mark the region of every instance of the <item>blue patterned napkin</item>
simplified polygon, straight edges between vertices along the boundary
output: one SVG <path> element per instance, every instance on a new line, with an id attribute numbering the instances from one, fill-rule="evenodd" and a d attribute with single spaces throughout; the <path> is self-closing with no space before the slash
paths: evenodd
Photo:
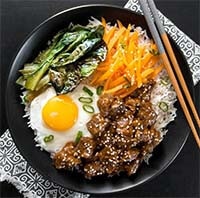
<path id="1" fill-rule="evenodd" d="M 52 182 L 47 180 L 28 164 L 26 160 L 22 156 L 19 152 L 10 134 L 8 129 L 0 138 L 0 181 L 7 181 L 11 183 L 26 197 L 35 198 L 39 197 L 52 198 L 85 198 L 89 197 L 89 194 L 84 194 L 68 190 Z M 167 18 L 163 14 L 159 12 L 159 15 L 167 33 L 170 35 L 181 49 L 186 58 L 191 72 L 193 77 L 194 84 L 197 84 L 198 81 L 200 81 L 200 46 L 193 41 L 179 29 Z M 138 0 L 129 0 L 124 7 L 140 13 L 142 12 L 139 5 Z"/>

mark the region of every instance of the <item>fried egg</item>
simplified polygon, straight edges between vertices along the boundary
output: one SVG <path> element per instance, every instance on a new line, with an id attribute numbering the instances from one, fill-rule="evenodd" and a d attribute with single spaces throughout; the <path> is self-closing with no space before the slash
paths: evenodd
<path id="1" fill-rule="evenodd" d="M 97 101 L 99 97 L 96 93 L 96 89 L 90 86 L 81 84 L 72 92 L 62 95 L 57 95 L 53 87 L 50 87 L 47 89 L 33 100 L 30 105 L 30 127 L 34 130 L 36 135 L 35 140 L 38 146 L 50 153 L 55 153 L 59 151 L 64 147 L 67 142 L 71 141 L 75 141 L 78 131 L 82 131 L 84 137 L 91 137 L 90 133 L 87 129 L 86 124 L 92 117 L 93 113 L 85 111 L 84 107 L 84 103 L 80 101 L 80 97 L 86 98 L 90 98 L 89 105 L 93 107 L 95 113 L 99 112 L 97 105 Z M 88 88 L 93 92 L 93 96 L 89 96 L 88 93 L 83 90 L 84 85 Z M 53 140 L 46 142 L 44 137 L 53 137 Z"/>

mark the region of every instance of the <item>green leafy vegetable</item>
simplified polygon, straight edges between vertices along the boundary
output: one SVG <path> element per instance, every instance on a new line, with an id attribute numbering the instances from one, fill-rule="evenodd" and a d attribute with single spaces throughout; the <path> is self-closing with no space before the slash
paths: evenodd
<path id="1" fill-rule="evenodd" d="M 72 51 L 73 50 L 82 42 L 88 37 L 88 32 L 84 31 L 80 31 L 79 34 L 79 36 L 78 34 L 76 40 L 75 40 L 62 52 L 53 60 L 52 65 L 53 67 L 62 66 L 64 65 L 64 59 L 65 59 L 70 56 L 70 55 Z"/>
<path id="2" fill-rule="evenodd" d="M 25 88 L 31 90 L 35 90 L 36 87 L 38 83 L 50 66 L 56 54 L 60 52 L 65 46 L 70 44 L 71 43 L 77 38 L 78 34 L 68 33 L 68 32 L 64 34 L 60 41 L 59 41 L 53 45 L 53 46 L 46 55 L 46 59 L 44 59 L 36 69 L 36 71 L 26 78 Z"/>
<path id="3" fill-rule="evenodd" d="M 53 69 L 49 70 L 50 80 L 52 84 L 58 93 L 64 94 L 69 92 L 73 90 L 80 82 L 81 76 L 79 70 L 80 69 L 75 69 L 73 65 L 69 65 L 67 69 L 60 67 L 59 69 L 55 70 Z"/>
<path id="4" fill-rule="evenodd" d="M 25 84 L 25 80 L 23 76 L 21 76 L 17 79 L 16 83 L 19 85 L 23 86 L 24 88 Z"/>
<path id="5" fill-rule="evenodd" d="M 106 46 L 104 42 L 101 42 L 101 44 L 95 47 L 96 48 L 89 53 L 88 53 L 87 57 L 83 59 L 72 64 L 67 65 L 67 67 L 64 66 L 60 67 L 53 68 L 49 70 L 50 78 L 50 80 L 54 87 L 58 93 L 68 93 L 68 92 L 73 90 L 79 83 L 81 79 L 87 77 L 92 74 L 92 73 L 96 68 L 101 61 L 105 60 L 106 56 L 107 50 Z"/>
<path id="6" fill-rule="evenodd" d="M 27 63 L 26 65 L 25 63 L 23 70 L 19 70 L 19 73 L 20 71 L 23 75 L 25 79 L 26 78 L 33 74 L 39 67 L 39 66 L 38 62 L 37 64 L 35 63 Z"/>
<path id="7" fill-rule="evenodd" d="M 68 45 L 76 39 L 78 35 L 78 33 L 74 34 L 70 33 L 69 32 L 65 33 L 62 31 L 61 31 L 57 34 L 56 34 L 52 40 L 51 44 L 47 47 L 47 49 L 41 52 L 36 58 L 33 62 L 34 63 L 25 64 L 24 69 L 19 71 L 22 73 L 23 77 L 24 83 L 23 82 L 25 88 L 31 90 L 35 90 L 38 83 L 43 76 L 46 72 L 50 66 L 53 59 L 55 55 L 61 51 L 66 45 Z"/>
<path id="8" fill-rule="evenodd" d="M 80 44 L 66 57 L 62 57 L 62 59 L 58 61 L 60 62 L 55 62 L 53 63 L 54 67 L 57 67 L 65 65 L 72 63 L 76 61 L 87 53 L 97 44 L 102 40 L 99 38 L 95 38 L 93 39 L 88 39 L 84 41 L 84 42 Z"/>
<path id="9" fill-rule="evenodd" d="M 42 77 L 42 78 L 38 83 L 35 89 L 37 91 L 38 91 L 42 88 L 46 86 L 50 81 L 50 77 L 47 73 L 46 75 Z"/>
<path id="10" fill-rule="evenodd" d="M 105 60 L 107 52 L 106 44 L 103 41 L 99 46 L 90 53 L 88 54 L 87 58 L 83 59 L 82 61 L 78 62 L 78 67 L 80 68 L 80 72 L 82 77 L 87 77 L 91 75 L 92 73 L 97 67 L 100 62 Z"/>
<path id="11" fill-rule="evenodd" d="M 61 39 L 64 34 L 66 30 L 62 30 L 60 31 L 55 35 L 51 41 L 48 41 L 48 45 L 46 49 L 40 52 L 36 58 L 34 59 L 33 63 L 28 63 L 29 65 L 33 64 L 37 64 L 38 65 L 40 63 L 44 62 L 49 54 L 55 46 L 60 39 Z"/>
<path id="12" fill-rule="evenodd" d="M 34 73 L 26 79 L 25 86 L 25 88 L 31 90 L 35 90 L 38 83 L 42 77 L 48 69 L 50 65 L 50 62 L 52 61 L 48 60 L 47 61 L 41 64 L 39 69 Z"/>
<path id="13" fill-rule="evenodd" d="M 104 31 L 104 27 L 100 25 L 94 26 L 89 25 L 87 26 L 75 25 L 71 25 L 71 26 L 57 33 L 53 38 L 51 42 L 48 42 L 47 48 L 39 53 L 32 63 L 28 63 L 24 65 L 24 68 L 19 71 L 21 75 L 16 82 L 18 84 L 22 86 L 26 89 L 32 91 L 37 91 L 42 88 L 51 83 L 55 88 L 58 93 L 66 93 L 73 90 L 77 86 L 81 79 L 89 76 L 96 68 L 101 61 L 105 60 L 107 49 L 105 44 L 102 39 Z"/>
<path id="14" fill-rule="evenodd" d="M 90 32 L 89 36 L 92 38 L 96 38 L 97 37 L 101 38 L 103 36 L 104 32 L 104 27 L 100 25 L 96 26 L 83 26 L 79 24 L 75 25 L 71 27 L 71 31 L 84 31 L 82 30 L 88 31 Z"/>

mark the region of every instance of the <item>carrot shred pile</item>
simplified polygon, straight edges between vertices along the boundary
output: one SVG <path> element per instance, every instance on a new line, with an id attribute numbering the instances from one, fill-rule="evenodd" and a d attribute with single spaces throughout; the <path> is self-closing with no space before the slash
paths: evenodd
<path id="1" fill-rule="evenodd" d="M 107 56 L 105 61 L 101 62 L 92 76 L 91 83 L 93 85 L 104 85 L 104 93 L 108 93 L 119 96 L 123 98 L 130 94 L 136 89 L 142 86 L 142 84 L 148 82 L 148 80 L 155 78 L 158 74 L 163 68 L 163 64 L 161 63 L 160 58 L 158 54 L 157 46 L 151 40 L 148 45 L 140 42 L 141 34 L 137 29 L 133 30 L 132 24 L 129 24 L 127 28 L 117 19 L 117 25 L 113 26 L 107 25 L 106 20 L 102 17 L 102 24 L 105 29 L 103 39 L 107 45 L 108 51 Z"/>

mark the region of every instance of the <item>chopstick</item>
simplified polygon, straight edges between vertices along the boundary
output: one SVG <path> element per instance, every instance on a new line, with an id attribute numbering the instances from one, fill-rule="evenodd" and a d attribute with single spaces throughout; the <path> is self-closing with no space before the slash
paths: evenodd
<path id="1" fill-rule="evenodd" d="M 153 38 L 158 48 L 159 52 L 164 64 L 170 79 L 175 90 L 177 95 L 177 97 L 182 108 L 189 125 L 192 131 L 194 137 L 197 143 L 199 148 L 200 148 L 200 139 L 199 137 L 196 129 L 189 111 L 186 104 L 180 88 L 172 69 L 170 62 L 166 53 L 160 37 L 155 25 L 151 16 L 151 14 L 148 8 L 147 0 L 140 0 L 140 4 L 142 8 L 143 12 L 145 18 Z M 164 46 L 168 49 L 170 49 L 168 42 L 166 42 L 166 38 L 164 28 L 161 25 L 158 15 L 156 21 L 158 28 L 162 27 L 159 31 L 160 31 L 161 35 L 165 34 L 164 35 L 165 43 L 163 42 L 166 46 Z M 173 59 L 173 64 L 175 63 L 173 53 L 172 47 L 169 54 L 169 58 Z M 189 104 L 193 104 L 191 97 L 188 97 L 187 90 L 185 94 L 187 99 L 192 101 L 188 101 Z M 199 127 L 199 120 L 197 112 L 195 116 L 195 113 L 194 116 L 197 122 L 197 123 Z M 155 10 L 157 13 L 157 10 L 153 8 L 154 12 L 152 11 L 154 17 Z M 152 0 L 150 4 L 152 9 L 153 5 Z M 183 77 L 181 73 L 181 75 L 182 77 L 180 81 L 182 84 Z M 178 74 L 178 76 L 181 72 L 179 68 Z M 185 91 L 185 86 L 183 86 L 183 90 Z M 193 109 L 192 107 L 190 108 L 194 110 L 194 104 L 193 105 Z M 176 64 L 177 65 L 173 67 L 177 67 L 178 63 Z M 159 24 L 158 26 L 158 22 L 159 20 Z"/>
<path id="2" fill-rule="evenodd" d="M 153 0 L 147 0 L 149 4 L 149 6 L 153 14 L 158 30 L 161 36 L 163 42 L 168 53 L 175 70 L 176 73 L 182 87 L 184 93 L 187 99 L 193 113 L 195 119 L 198 125 L 199 128 L 200 126 L 200 120 L 196 109 L 195 108 L 195 107 L 188 89 L 178 63 L 173 51 L 167 35 L 161 22 L 159 18 L 156 6 Z"/>

